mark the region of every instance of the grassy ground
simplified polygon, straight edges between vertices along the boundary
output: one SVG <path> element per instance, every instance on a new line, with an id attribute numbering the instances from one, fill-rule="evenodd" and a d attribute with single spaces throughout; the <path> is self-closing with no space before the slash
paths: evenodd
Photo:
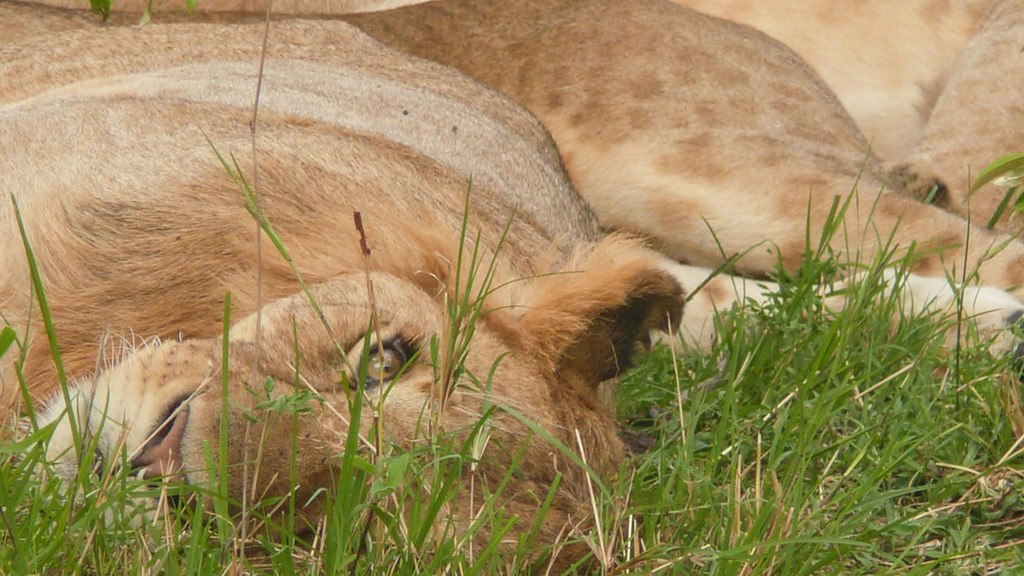
<path id="1" fill-rule="evenodd" d="M 652 444 L 597 495 L 600 528 L 586 537 L 613 572 L 713 574 L 1015 574 L 1024 562 L 1023 411 L 1009 360 L 993 358 L 968 330 L 958 350 L 943 349 L 944 332 L 953 322 L 932 317 L 904 318 L 888 289 L 869 278 L 852 291 L 848 308 L 839 313 L 823 310 L 814 288 L 835 266 L 810 261 L 798 277 L 782 277 L 779 295 L 764 305 L 722 315 L 716 345 L 709 352 L 656 350 L 621 383 L 618 400 L 623 425 Z M 111 471 L 109 462 L 96 474 L 83 474 L 73 498 L 61 497 L 57 480 L 42 482 L 33 474 L 41 455 L 41 447 L 33 439 L 0 446 L 0 573 L 138 574 L 312 573 L 517 573 L 525 567 L 519 558 L 498 557 L 494 549 L 469 546 L 442 521 L 445 502 L 459 489 L 458 464 L 472 447 L 451 446 L 441 439 L 412 453 L 395 451 L 374 462 L 343 456 L 343 486 L 332 495 L 332 512 L 318 533 L 294 536 L 288 511 L 301 502 L 271 502 L 249 508 L 244 519 L 227 517 L 224 498 L 195 499 L 176 488 L 158 488 Z M 499 534 L 507 522 L 497 506 L 477 524 Z M 199 504 L 155 511 L 151 496 L 162 504 L 198 500 Z"/>
<path id="2" fill-rule="evenodd" d="M 784 284 L 778 299 L 761 308 L 723 318 L 720 343 L 711 354 L 686 356 L 677 362 L 684 388 L 695 382 L 719 382 L 712 391 L 691 393 L 679 413 L 675 413 L 674 365 L 663 350 L 627 380 L 623 405 L 635 411 L 658 405 L 662 415 L 642 423 L 658 436 L 657 446 L 638 462 L 631 497 L 642 518 L 639 532 L 648 548 L 657 543 L 660 557 L 675 558 L 676 571 L 724 574 L 843 574 L 880 573 L 961 574 L 1016 573 L 1024 557 L 1024 509 L 1019 438 L 1024 429 L 1017 388 L 1006 362 L 994 359 L 979 346 L 967 346 L 954 355 L 943 354 L 936 318 L 905 318 L 893 325 L 886 321 L 896 304 L 869 283 L 861 286 L 850 309 L 834 315 L 824 313 L 804 283 Z"/>

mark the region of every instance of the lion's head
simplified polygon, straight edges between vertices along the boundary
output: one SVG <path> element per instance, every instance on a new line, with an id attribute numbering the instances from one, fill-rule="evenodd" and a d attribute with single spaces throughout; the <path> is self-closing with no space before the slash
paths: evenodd
<path id="1" fill-rule="evenodd" d="M 563 273 L 538 281 L 521 293 L 520 309 L 504 311 L 487 306 L 474 321 L 455 319 L 444 301 L 452 294 L 436 294 L 407 279 L 383 273 L 339 275 L 303 294 L 280 298 L 263 308 L 258 342 L 255 313 L 232 323 L 226 347 L 221 337 L 146 344 L 98 375 L 80 380 L 71 392 L 75 408 L 70 419 L 60 399 L 45 411 L 39 424 L 57 423 L 47 453 L 60 475 L 71 478 L 79 471 L 71 419 L 96 452 L 98 463 L 122 462 L 144 477 L 163 477 L 199 486 L 215 485 L 221 437 L 227 438 L 228 497 L 241 502 L 243 489 L 269 499 L 294 493 L 306 528 L 313 528 L 323 513 L 329 489 L 335 484 L 352 420 L 350 405 L 363 390 L 359 430 L 359 450 L 372 452 L 382 445 L 407 449 L 443 431 L 464 440 L 487 418 L 486 446 L 473 466 L 477 478 L 494 485 L 513 464 L 521 469 L 504 508 L 528 524 L 558 475 L 564 483 L 541 533 L 551 540 L 569 527 L 587 524 L 583 472 L 572 462 L 579 449 L 597 473 L 612 473 L 626 454 L 609 404 L 599 387 L 628 364 L 636 346 L 646 341 L 650 330 L 678 322 L 683 294 L 677 283 L 657 269 L 657 260 L 634 243 L 612 238 L 601 243 Z M 457 524 L 470 521 L 472 510 L 455 510 Z M 557 444 L 535 434 L 534 426 L 553 435 Z M 278 407 L 290 397 L 293 408 L 283 411 Z"/>

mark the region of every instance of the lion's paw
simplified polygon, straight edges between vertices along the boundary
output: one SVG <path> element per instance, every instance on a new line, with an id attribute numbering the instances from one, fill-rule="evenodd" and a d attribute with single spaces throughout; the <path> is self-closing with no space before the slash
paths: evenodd
<path id="1" fill-rule="evenodd" d="M 904 300 L 910 302 L 912 311 L 938 310 L 951 314 L 958 314 L 975 328 L 980 338 L 991 339 L 991 350 L 996 354 L 1012 353 L 1016 359 L 1024 357 L 1024 344 L 1021 340 L 1019 328 L 1024 327 L 1024 303 L 1010 293 L 997 288 L 982 286 L 955 286 L 945 279 L 909 275 L 906 280 Z"/>

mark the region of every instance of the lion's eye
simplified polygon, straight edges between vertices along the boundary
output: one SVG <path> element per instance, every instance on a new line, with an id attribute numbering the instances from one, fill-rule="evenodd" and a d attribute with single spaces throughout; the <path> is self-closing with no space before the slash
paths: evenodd
<path id="1" fill-rule="evenodd" d="M 364 388 L 369 391 L 382 383 L 390 381 L 400 374 L 410 358 L 409 345 L 400 338 L 396 338 L 377 346 L 372 346 L 366 361 L 366 379 L 364 383 Z"/>
<path id="2" fill-rule="evenodd" d="M 105 458 L 101 450 L 97 447 L 94 452 L 94 459 L 92 464 L 93 472 L 97 477 L 101 476 L 105 469 Z"/>

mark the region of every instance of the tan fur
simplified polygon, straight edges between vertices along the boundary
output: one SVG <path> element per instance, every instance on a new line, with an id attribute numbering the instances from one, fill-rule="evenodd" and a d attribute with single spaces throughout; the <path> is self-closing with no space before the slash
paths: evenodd
<path id="1" fill-rule="evenodd" d="M 931 114 L 920 145 L 909 159 L 909 165 L 917 172 L 934 174 L 947 183 L 950 191 L 949 209 L 983 222 L 991 218 L 1006 192 L 1005 188 L 990 184 L 980 189 L 972 196 L 968 194 L 970 184 L 989 163 L 1009 153 L 1024 153 L 1024 2 L 1017 0 L 999 0 L 980 24 L 951 72 Z M 1017 233 L 1024 225 L 1024 221 L 1010 209 L 998 224 L 1001 230 Z"/>
<path id="2" fill-rule="evenodd" d="M 40 32 L 0 46 L 0 76 L 9 79 L 0 92 L 0 190 L 0 310 L 26 346 L 23 373 L 36 404 L 52 397 L 57 385 L 40 316 L 31 302 L 29 273 L 9 194 L 18 201 L 48 296 L 79 422 L 98 437 L 104 457 L 116 459 L 122 440 L 130 462 L 196 483 L 208 481 L 203 444 L 217 447 L 221 405 L 221 319 L 225 293 L 231 293 L 229 462 L 234 466 L 257 454 L 261 433 L 245 442 L 246 412 L 269 430 L 255 493 L 286 495 L 291 439 L 300 434 L 298 503 L 333 484 L 348 419 L 345 358 L 356 362 L 374 310 L 382 342 L 400 336 L 423 351 L 404 377 L 394 382 L 380 408 L 387 440 L 408 448 L 440 427 L 463 438 L 488 404 L 498 406 L 476 476 L 477 486 L 495 486 L 523 446 L 522 468 L 506 491 L 505 510 L 521 519 L 514 532 L 530 526 L 557 473 L 565 477 L 536 542 L 545 546 L 588 525 L 584 475 L 569 459 L 501 408 L 517 410 L 572 448 L 579 430 L 590 465 L 605 476 L 615 471 L 625 457 L 612 412 L 595 389 L 622 369 L 651 329 L 678 321 L 683 295 L 656 255 L 629 238 L 599 235 L 595 219 L 571 188 L 550 139 L 530 115 L 503 97 L 447 68 L 388 51 L 343 22 L 284 21 L 272 27 L 258 123 L 259 182 L 262 205 L 325 314 L 329 332 L 299 290 L 286 261 L 264 242 L 262 340 L 256 341 L 255 233 L 241 193 L 220 164 L 210 143 L 253 181 L 248 127 L 263 29 L 262 24 L 151 24 L 144 27 L 102 25 L 93 18 L 4 2 L 0 7 L 0 29 L 26 25 Z M 466 187 L 471 187 L 467 254 L 477 249 L 484 264 L 495 258 L 495 276 L 465 360 L 465 369 L 483 382 L 497 365 L 488 389 L 480 390 L 465 376 L 452 393 L 438 391 L 429 359 L 430 340 L 452 338 L 445 304 L 470 274 L 455 275 Z M 258 408 L 247 384 L 274 381 L 276 397 L 309 386 L 324 398 L 297 422 Z M 62 475 L 76 470 L 68 420 L 58 397 L 42 411 L 42 422 L 60 421 L 48 452 Z M 181 442 L 172 447 L 150 446 L 148 439 L 175 403 L 187 397 Z M 18 395 L 18 350 L 11 350 L 0 362 L 4 415 L 10 415 Z M 103 335 L 139 335 L 151 340 L 135 351 L 98 361 L 111 347 Z M 360 210 L 371 251 L 372 300 L 352 210 Z M 468 490 L 453 512 L 458 526 L 466 527 L 477 511 Z M 299 512 L 315 526 L 327 496 L 320 495 Z M 382 396 L 372 390 L 359 426 L 369 435 L 370 405 Z M 560 553 L 555 564 L 565 565 L 581 556 L 580 547 Z M 242 473 L 230 477 L 231 494 L 241 495 Z"/>
<path id="3" fill-rule="evenodd" d="M 821 75 L 869 139 L 876 154 L 889 161 L 906 158 L 919 143 L 931 111 L 949 75 L 992 0 L 910 0 L 903 2 L 880 0 L 849 2 L 841 0 L 672 0 L 677 3 L 720 18 L 752 26 L 787 44 Z M 428 0 L 277 0 L 271 5 L 275 14 L 304 15 L 333 15 L 382 10 L 423 3 Z M 113 2 L 113 11 L 139 15 L 148 4 L 154 14 L 182 12 L 187 9 L 186 0 L 122 0 Z M 197 10 L 204 13 L 233 12 L 261 13 L 267 9 L 267 0 L 199 0 Z M 85 0 L 45 0 L 48 5 L 81 9 Z"/>
<path id="4" fill-rule="evenodd" d="M 674 0 L 678 3 L 711 15 L 754 27 L 783 42 L 801 56 L 822 76 L 872 143 L 873 150 L 884 159 L 898 160 L 906 157 L 918 144 L 938 92 L 972 34 L 984 8 L 992 0 L 863 0 L 854 2 L 842 0 Z"/>
<path id="5" fill-rule="evenodd" d="M 429 0 L 272 0 L 272 8 L 275 13 L 295 15 L 333 15 L 357 12 L 382 10 L 424 2 Z M 184 13 L 189 9 L 186 0 L 113 0 L 111 8 L 111 12 L 138 15 L 148 8 L 152 14 L 161 14 Z M 202 13 L 237 12 L 262 13 L 266 11 L 269 4 L 268 0 L 197 0 L 196 10 Z M 47 0 L 38 3 L 54 7 L 80 9 L 88 5 L 88 1 L 78 0 Z"/>
<path id="6" fill-rule="evenodd" d="M 968 200 L 970 185 L 986 165 L 1007 154 L 1024 152 L 1024 4 L 1018 0 L 875 0 L 852 2 L 844 0 L 674 0 L 705 13 L 755 27 L 788 45 L 819 72 L 872 142 L 873 151 L 902 169 L 940 180 L 949 190 L 943 207 L 982 222 L 990 220 L 1006 190 L 989 184 Z M 1006 232 L 1016 232 L 1023 226 L 1019 219 L 1003 218 L 998 227 Z"/>

